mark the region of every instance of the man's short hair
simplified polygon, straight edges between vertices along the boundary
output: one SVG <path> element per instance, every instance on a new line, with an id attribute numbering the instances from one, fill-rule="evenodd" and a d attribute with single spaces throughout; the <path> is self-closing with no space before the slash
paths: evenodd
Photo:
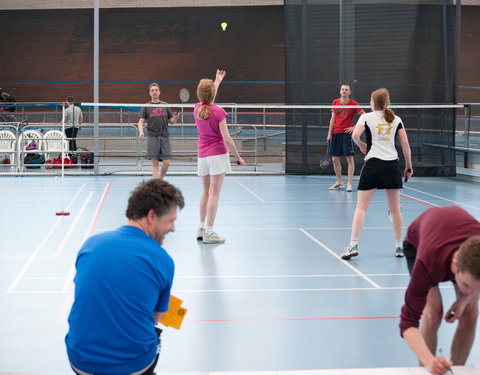
<path id="1" fill-rule="evenodd" d="M 127 204 L 126 215 L 129 220 L 137 220 L 147 216 L 149 211 L 153 209 L 157 216 L 162 216 L 168 213 L 171 208 L 175 206 L 181 209 L 184 207 L 184 199 L 180 190 L 167 182 L 157 178 L 140 183 L 131 194 Z"/>
<path id="2" fill-rule="evenodd" d="M 68 96 L 66 99 L 66 100 L 68 103 L 72 103 L 72 104 L 74 103 L 74 99 L 73 96 Z"/>
<path id="3" fill-rule="evenodd" d="M 154 82 L 155 83 L 151 83 L 149 86 L 149 90 L 152 89 L 150 88 L 154 86 L 158 87 L 159 91 L 160 89 L 159 84 Z"/>
<path id="4" fill-rule="evenodd" d="M 463 273 L 468 272 L 477 279 L 480 280 L 480 236 L 472 236 L 460 245 L 458 252 L 458 271 Z"/>

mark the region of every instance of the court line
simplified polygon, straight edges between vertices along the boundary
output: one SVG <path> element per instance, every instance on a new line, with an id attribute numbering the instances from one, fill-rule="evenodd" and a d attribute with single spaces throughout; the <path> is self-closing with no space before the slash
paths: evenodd
<path id="1" fill-rule="evenodd" d="M 71 224 L 68 230 L 53 256 L 56 257 L 60 256 L 60 255 L 66 247 L 67 243 L 69 240 L 72 234 L 83 214 L 92 197 L 94 193 L 93 191 L 90 191 L 86 199 L 85 199 L 83 204 Z"/>
<path id="2" fill-rule="evenodd" d="M 400 316 L 368 316 L 364 317 L 333 317 L 311 318 L 256 318 L 234 319 L 194 319 L 188 321 L 190 322 L 254 322 L 285 321 L 321 321 L 344 320 L 360 320 L 395 319 L 400 319 Z"/>
<path id="3" fill-rule="evenodd" d="M 256 198 L 260 201 L 264 203 L 267 202 L 250 189 L 240 182 L 238 182 L 238 184 L 250 193 Z"/>
<path id="4" fill-rule="evenodd" d="M 316 278 L 339 277 L 362 277 L 357 274 L 325 274 L 323 275 L 198 275 L 200 276 L 192 275 L 176 275 L 174 279 L 242 279 L 249 278 L 247 279 L 264 278 Z M 370 276 L 409 276 L 409 273 L 399 273 L 395 274 L 364 274 Z"/>
<path id="5" fill-rule="evenodd" d="M 439 207 L 439 205 L 432 203 L 428 201 L 424 200 L 414 197 L 411 196 L 406 194 L 401 193 L 400 196 L 408 199 L 418 203 L 422 203 L 431 207 Z"/>
<path id="6" fill-rule="evenodd" d="M 70 308 L 73 302 L 73 291 L 68 292 L 71 285 L 75 274 L 75 264 L 72 264 L 60 292 L 66 294 L 62 304 L 57 315 L 57 322 L 64 322 L 67 318 Z M 100 218 L 104 206 L 111 189 L 111 188 L 113 182 L 112 178 L 106 185 L 103 191 L 91 220 L 84 237 L 81 244 L 83 244 L 87 238 L 91 236 Z"/>
<path id="7" fill-rule="evenodd" d="M 419 193 L 427 195 L 435 198 L 453 203 L 477 210 L 480 210 L 480 208 L 463 203 L 453 200 L 443 197 L 429 193 L 425 192 L 421 190 L 416 189 L 409 187 L 403 187 L 414 191 L 415 191 Z"/>
<path id="8" fill-rule="evenodd" d="M 348 261 L 342 260 L 338 254 L 337 254 L 332 250 L 301 227 L 298 229 L 313 241 L 322 247 L 329 253 L 344 264 L 346 266 L 361 277 L 375 288 L 379 289 L 383 289 L 380 285 L 376 283 L 363 273 L 355 267 L 351 265 Z"/>
<path id="9" fill-rule="evenodd" d="M 5 293 L 12 293 L 12 292 L 18 284 L 20 280 L 25 274 L 44 246 L 53 233 L 54 233 L 60 222 L 66 218 L 65 216 L 59 216 L 46 234 L 42 240 L 38 245 L 34 251 L 30 256 L 27 261 L 17 275 Z M 71 200 L 66 209 L 68 211 L 78 197 L 80 193 L 83 189 L 85 187 L 85 183 L 81 185 L 81 186 L 77 192 Z"/>
<path id="10" fill-rule="evenodd" d="M 82 245 L 88 237 L 90 237 L 93 231 L 97 224 L 104 206 L 107 198 L 110 192 L 112 183 L 113 180 L 110 180 L 106 185 L 97 205 L 96 209 L 93 215 L 82 242 Z M 61 290 L 64 294 L 68 289 L 74 277 L 75 271 L 75 263 L 70 268 L 70 269 L 65 280 L 65 282 Z"/>

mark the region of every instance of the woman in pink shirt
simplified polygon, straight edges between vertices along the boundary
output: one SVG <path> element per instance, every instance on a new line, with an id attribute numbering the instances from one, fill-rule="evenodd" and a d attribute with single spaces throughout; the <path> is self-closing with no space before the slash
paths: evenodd
<path id="1" fill-rule="evenodd" d="M 213 104 L 219 86 L 226 74 L 225 70 L 217 70 L 215 82 L 209 79 L 202 79 L 197 88 L 197 96 L 199 101 L 194 108 L 194 117 L 199 137 L 198 144 L 198 175 L 202 178 L 203 190 L 200 202 L 200 226 L 197 232 L 197 240 L 202 240 L 205 244 L 225 242 L 225 238 L 218 235 L 213 231 L 213 227 L 217 210 L 220 193 L 226 172 L 231 171 L 229 156 L 229 150 L 234 154 L 236 163 L 244 166 L 244 161 L 239 154 L 233 141 L 229 134 L 226 121 L 227 113 L 220 107 Z"/>

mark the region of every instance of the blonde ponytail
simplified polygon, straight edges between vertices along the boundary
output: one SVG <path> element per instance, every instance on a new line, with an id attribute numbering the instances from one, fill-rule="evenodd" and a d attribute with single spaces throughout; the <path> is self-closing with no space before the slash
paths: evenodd
<path id="1" fill-rule="evenodd" d="M 387 89 L 381 88 L 376 90 L 372 93 L 371 97 L 373 101 L 375 110 L 383 110 L 383 116 L 385 120 L 389 123 L 393 122 L 394 118 L 395 118 L 395 114 L 393 110 L 387 107 L 390 103 L 389 93 Z"/>
<path id="2" fill-rule="evenodd" d="M 202 102 L 202 103 L 197 114 L 198 118 L 203 120 L 207 120 L 210 116 L 211 112 L 210 105 L 213 101 L 215 97 L 215 87 L 213 81 L 209 79 L 202 79 L 199 83 L 197 89 L 197 94 L 198 100 Z"/>

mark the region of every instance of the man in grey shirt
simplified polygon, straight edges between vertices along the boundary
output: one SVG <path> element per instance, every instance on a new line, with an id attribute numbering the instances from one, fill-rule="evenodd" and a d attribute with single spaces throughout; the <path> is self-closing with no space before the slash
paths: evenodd
<path id="1" fill-rule="evenodd" d="M 69 143 L 69 151 L 77 151 L 76 136 L 78 132 L 79 126 L 83 121 L 83 117 L 81 109 L 77 106 L 74 105 L 74 98 L 71 96 L 67 96 L 67 103 L 68 107 L 64 113 L 64 123 L 66 128 L 65 131 L 65 135 L 70 138 Z"/>
<path id="2" fill-rule="evenodd" d="M 144 124 L 146 119 L 148 132 L 147 143 L 147 153 L 146 157 L 151 160 L 153 177 L 163 179 L 169 168 L 172 151 L 168 130 L 168 124 L 175 124 L 179 113 L 173 114 L 169 107 L 153 107 L 149 106 L 142 108 L 139 114 L 138 129 L 139 139 L 144 139 Z M 167 104 L 160 100 L 160 89 L 158 83 L 153 83 L 149 85 L 149 93 L 151 100 L 148 104 Z M 160 160 L 162 165 L 160 172 L 158 168 Z"/>

